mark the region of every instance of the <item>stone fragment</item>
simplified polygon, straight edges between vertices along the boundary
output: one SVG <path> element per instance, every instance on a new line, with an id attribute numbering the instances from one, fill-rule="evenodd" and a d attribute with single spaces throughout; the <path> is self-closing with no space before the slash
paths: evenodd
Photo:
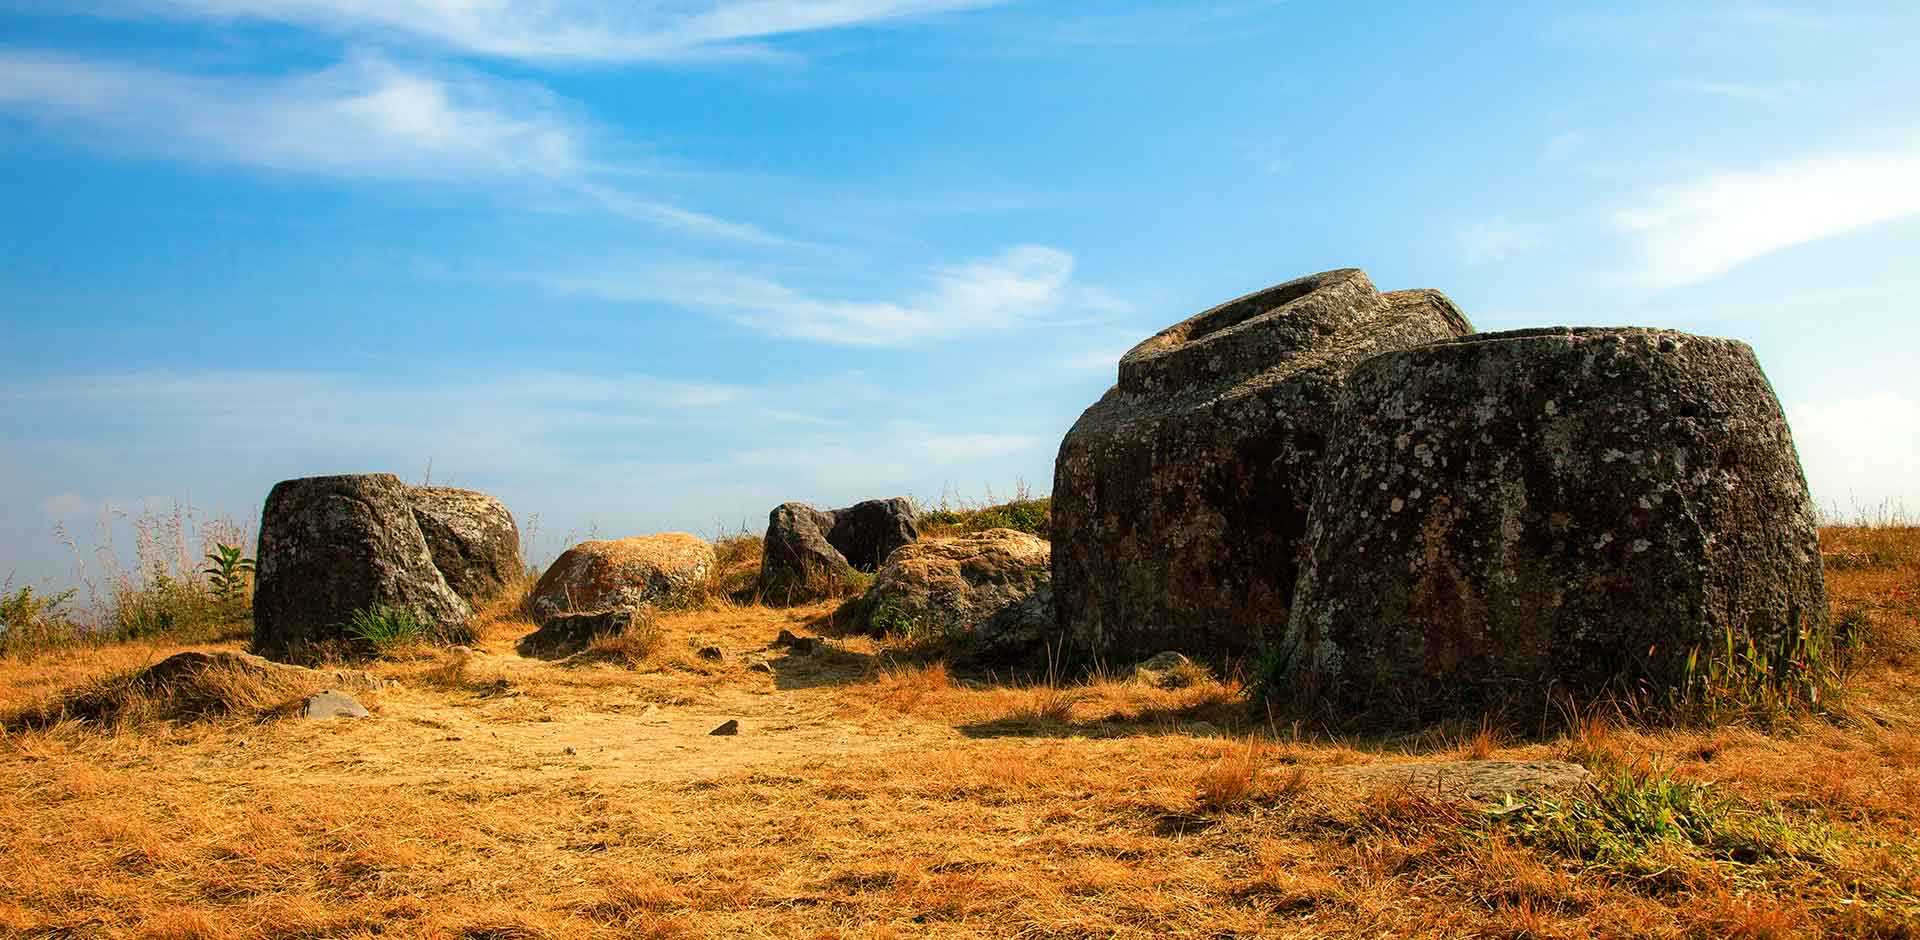
<path id="1" fill-rule="evenodd" d="M 739 722 L 735 719 L 729 719 L 709 732 L 709 736 L 732 736 L 737 734 L 739 730 Z"/>
<path id="2" fill-rule="evenodd" d="M 650 610 L 645 608 L 618 608 L 607 610 L 557 614 L 547 617 L 539 628 L 519 641 L 517 651 L 524 656 L 547 659 L 560 658 L 584 650 L 599 636 L 618 636 L 627 633 L 637 621 L 644 621 Z"/>

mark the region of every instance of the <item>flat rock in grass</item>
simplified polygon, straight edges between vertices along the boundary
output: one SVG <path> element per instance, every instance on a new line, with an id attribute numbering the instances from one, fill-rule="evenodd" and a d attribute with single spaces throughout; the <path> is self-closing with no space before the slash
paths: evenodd
<path id="1" fill-rule="evenodd" d="M 557 659 L 585 650 L 597 636 L 619 636 L 629 631 L 636 620 L 645 615 L 634 607 L 581 613 L 562 613 L 549 616 L 537 630 L 520 639 L 516 650 L 523 656 L 546 659 Z"/>
<path id="2" fill-rule="evenodd" d="M 352 696 L 338 690 L 325 690 L 307 698 L 301 707 L 300 717 L 312 720 L 323 720 L 339 718 L 355 719 L 371 717 L 369 711 Z"/>
<path id="3" fill-rule="evenodd" d="M 1587 783 L 1592 774 L 1580 765 L 1558 761 L 1457 760 L 1437 762 L 1398 762 L 1349 765 L 1316 771 L 1316 778 L 1321 783 L 1358 794 L 1385 788 L 1401 788 L 1436 799 L 1495 803 L 1510 795 L 1516 797 L 1558 796 L 1572 793 Z"/>

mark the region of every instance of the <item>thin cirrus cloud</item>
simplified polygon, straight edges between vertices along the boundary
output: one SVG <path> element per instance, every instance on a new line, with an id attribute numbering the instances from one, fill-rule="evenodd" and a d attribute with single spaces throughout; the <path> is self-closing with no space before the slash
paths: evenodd
<path id="1" fill-rule="evenodd" d="M 1631 206 L 1612 213 L 1613 226 L 1630 244 L 1636 263 L 1628 279 L 1645 287 L 1668 288 L 1711 280 L 1751 260 L 1782 250 L 1920 213 L 1920 143 L 1919 139 L 1904 149 L 1825 154 L 1764 168 L 1717 171 L 1685 183 L 1656 189 Z"/>
<path id="2" fill-rule="evenodd" d="M 915 17 L 994 5 L 1001 0 L 121 0 L 106 7 L 109 12 L 226 21 L 256 21 L 289 24 L 361 39 L 384 41 L 403 38 L 471 55 L 541 62 L 634 62 L 724 58 L 765 58 L 779 55 L 764 41 L 780 36 L 885 23 Z"/>
<path id="3" fill-rule="evenodd" d="M 1103 293 L 1073 284 L 1073 256 L 1048 246 L 1022 244 L 990 257 L 934 270 L 926 287 L 904 300 L 850 300 L 824 297 L 766 278 L 723 268 L 696 266 L 646 271 L 636 274 L 542 274 L 529 279 L 562 296 L 583 296 L 624 303 L 662 303 L 714 314 L 777 336 L 843 345 L 883 347 L 911 345 L 934 338 L 963 335 L 1039 322 L 1080 301 L 1096 308 L 1112 303 Z"/>
<path id="4" fill-rule="evenodd" d="M 366 52 L 317 71 L 270 75 L 202 75 L 52 52 L 0 50 L 0 113 L 10 112 L 111 150 L 183 160 L 334 177 L 515 187 L 559 193 L 611 214 L 702 237 L 754 243 L 780 243 L 784 240 L 757 228 L 631 193 L 597 179 L 592 130 L 558 97 L 536 85 L 505 81 L 462 70 L 407 65 Z"/>

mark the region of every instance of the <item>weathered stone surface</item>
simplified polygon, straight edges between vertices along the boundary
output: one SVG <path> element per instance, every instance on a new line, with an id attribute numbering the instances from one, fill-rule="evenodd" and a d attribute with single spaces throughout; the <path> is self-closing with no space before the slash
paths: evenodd
<path id="1" fill-rule="evenodd" d="M 861 502 L 849 507 L 832 511 L 833 522 L 826 536 L 828 542 L 858 571 L 876 571 L 893 551 L 918 539 L 919 535 L 914 511 L 911 502 L 902 496 Z"/>
<path id="2" fill-rule="evenodd" d="M 345 640 L 345 624 L 355 611 L 381 607 L 409 609 L 445 642 L 470 641 L 471 607 L 449 587 L 437 568 L 415 515 L 409 487 L 389 473 L 305 478 L 279 482 L 270 493 L 262 514 L 254 611 L 254 648 L 272 657 L 307 644 Z"/>
<path id="3" fill-rule="evenodd" d="M 1378 356 L 1351 372 L 1312 509 L 1310 544 L 1285 645 L 1299 690 L 1349 713 L 1416 718 L 1510 703 L 1537 715 L 1549 696 L 1583 698 L 1606 690 L 1663 696 L 1681 687 L 1689 653 L 1753 645 L 1776 666 L 1787 663 L 1801 634 L 1824 635 L 1828 614 L 1813 509 L 1783 413 L 1750 348 L 1742 343 L 1661 330 L 1561 328 L 1486 335 Z"/>
<path id="4" fill-rule="evenodd" d="M 671 532 L 625 539 L 586 541 L 567 550 L 544 572 L 528 599 L 537 621 L 544 624 L 554 616 L 570 613 L 607 611 L 644 605 L 669 606 L 682 602 L 699 589 L 717 560 L 713 545 L 688 533 Z"/>
<path id="5" fill-rule="evenodd" d="M 1360 795 L 1375 789 L 1403 787 L 1432 799 L 1494 804 L 1510 796 L 1515 798 L 1568 795 L 1585 786 L 1591 777 L 1589 770 L 1576 764 L 1550 760 L 1530 761 L 1461 760 L 1432 762 L 1393 762 L 1340 766 L 1316 773 L 1319 782 Z"/>
<path id="6" fill-rule="evenodd" d="M 647 609 L 630 607 L 586 612 L 557 613 L 545 618 L 541 626 L 518 642 L 517 651 L 524 656 L 547 659 L 561 658 L 587 649 L 596 636 L 619 636 L 631 630 L 635 622 L 645 620 Z"/>
<path id="7" fill-rule="evenodd" d="M 358 700 L 344 692 L 333 690 L 324 690 L 305 699 L 300 708 L 300 717 L 312 720 L 325 720 L 339 718 L 357 719 L 370 717 L 370 713 Z"/>
<path id="8" fill-rule="evenodd" d="M 511 513 L 499 499 L 477 491 L 446 487 L 415 487 L 410 490 L 415 518 L 426 540 L 434 562 L 451 589 L 471 605 L 478 605 L 496 596 L 524 573 L 519 531 Z"/>
<path id="9" fill-rule="evenodd" d="M 949 538 L 924 538 L 894 552 L 857 606 L 864 625 L 874 631 L 922 630 L 935 635 L 970 634 L 986 652 L 1010 654 L 1030 652 L 1052 632 L 1050 545 L 1043 539 L 1010 529 L 990 529 L 979 533 Z"/>
<path id="10" fill-rule="evenodd" d="M 1122 661 L 1169 649 L 1219 658 L 1248 654 L 1284 624 L 1291 601 L 1298 547 L 1336 393 L 1347 369 L 1372 354 L 1467 334 L 1472 327 L 1445 296 L 1431 290 L 1379 294 L 1361 271 L 1349 269 L 1313 275 L 1228 302 L 1175 325 L 1136 346 L 1120 362 L 1118 384 L 1084 413 L 1063 440 L 1056 463 L 1052 508 L 1054 591 L 1060 625 L 1082 651 Z"/>
<path id="11" fill-rule="evenodd" d="M 763 602 L 783 604 L 802 603 L 830 595 L 837 585 L 844 582 L 853 569 L 843 554 L 829 543 L 827 537 L 834 524 L 834 516 L 799 502 L 788 502 L 772 510 L 763 542 L 759 590 Z"/>

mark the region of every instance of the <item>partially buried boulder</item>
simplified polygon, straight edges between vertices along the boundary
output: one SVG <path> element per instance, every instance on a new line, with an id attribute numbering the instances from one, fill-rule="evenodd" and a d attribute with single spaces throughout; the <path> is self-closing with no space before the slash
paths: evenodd
<path id="1" fill-rule="evenodd" d="M 640 537 L 582 542 L 564 552 L 544 573 L 532 591 L 529 602 L 537 621 L 543 623 L 560 614 L 614 610 L 644 606 L 670 607 L 697 599 L 716 560 L 715 548 L 707 541 L 686 533 L 672 532 Z"/>
<path id="2" fill-rule="evenodd" d="M 1174 325 L 1134 347 L 1119 362 L 1119 382 L 1082 415 L 1060 444 L 1052 500 L 1054 590 L 1060 626 L 1082 651 L 1114 662 L 1169 649 L 1217 659 L 1246 656 L 1278 632 L 1290 608 L 1300 540 L 1338 389 L 1348 369 L 1372 354 L 1465 335 L 1472 329 L 1458 309 L 1438 291 L 1379 293 L 1361 270 L 1343 269 L 1304 277 L 1228 302 Z"/>
<path id="3" fill-rule="evenodd" d="M 470 642 L 471 606 L 450 588 L 440 572 L 414 512 L 411 488 L 389 473 L 304 478 L 281 482 L 271 490 L 262 513 L 254 604 L 254 648 L 261 653 L 278 657 L 308 646 L 347 640 L 347 624 L 354 613 L 381 608 L 408 610 L 438 638 L 450 642 Z"/>
<path id="4" fill-rule="evenodd" d="M 785 604 L 806 602 L 838 594 L 854 571 L 873 572 L 883 565 L 894 551 L 920 538 L 913 506 L 905 497 L 865 501 L 842 509 L 823 511 L 797 501 L 783 504 L 771 511 L 763 545 L 759 590 L 764 602 Z"/>
<path id="5" fill-rule="evenodd" d="M 644 625 L 651 615 L 651 608 L 620 608 L 580 613 L 565 613 L 548 616 L 536 631 L 522 638 L 517 645 L 517 651 L 524 656 L 546 659 L 558 659 L 587 649 L 596 638 L 621 636 L 634 629 L 636 623 Z"/>
<path id="6" fill-rule="evenodd" d="M 479 491 L 445 487 L 416 487 L 411 490 L 415 518 L 427 542 L 434 562 L 451 589 L 472 606 L 494 598 L 524 573 L 519 532 L 512 515 L 500 500 Z"/>
<path id="7" fill-rule="evenodd" d="M 964 536 L 921 539 L 892 553 L 867 593 L 854 607 L 864 626 L 874 632 L 898 632 L 971 638 L 986 654 L 1012 656 L 1033 652 L 1050 634 L 1053 626 L 1049 543 L 1034 536 L 1009 529 L 992 529 Z"/>
<path id="8" fill-rule="evenodd" d="M 1283 649 L 1296 691 L 1343 714 L 1412 722 L 1509 704 L 1536 716 L 1550 701 L 1617 694 L 1668 702 L 1730 650 L 1743 661 L 1723 664 L 1745 678 L 1792 681 L 1827 637 L 1828 615 L 1815 515 L 1785 417 L 1751 349 L 1743 343 L 1662 330 L 1557 328 L 1485 335 L 1382 355 L 1355 369 L 1348 382 L 1312 509 L 1310 547 Z"/>

